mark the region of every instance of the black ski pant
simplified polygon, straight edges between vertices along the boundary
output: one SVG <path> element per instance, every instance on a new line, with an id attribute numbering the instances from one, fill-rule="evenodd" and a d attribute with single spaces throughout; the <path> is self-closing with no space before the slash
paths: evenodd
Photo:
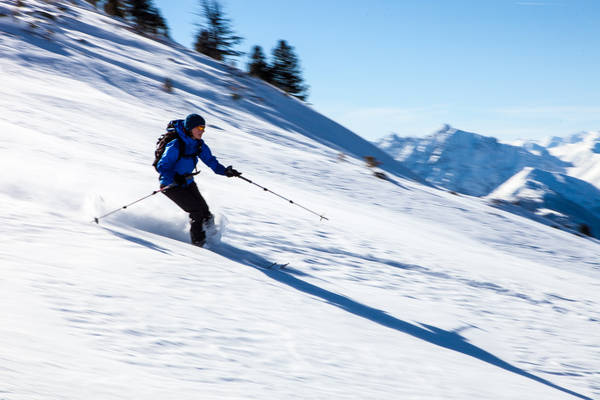
<path id="1" fill-rule="evenodd" d="M 163 192 L 166 196 L 178 205 L 178 206 L 189 214 L 191 226 L 190 230 L 191 242 L 194 244 L 204 244 L 206 237 L 203 224 L 210 219 L 212 215 L 206 202 L 200 193 L 195 182 L 187 186 L 176 186 Z"/>

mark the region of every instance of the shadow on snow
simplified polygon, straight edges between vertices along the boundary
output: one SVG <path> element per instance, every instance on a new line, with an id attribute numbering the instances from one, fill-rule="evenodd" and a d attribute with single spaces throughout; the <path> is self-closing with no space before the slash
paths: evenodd
<path id="1" fill-rule="evenodd" d="M 129 235 L 106 227 L 102 227 L 107 231 L 118 237 L 148 248 L 152 250 L 158 251 L 165 254 L 169 254 L 168 250 L 149 241 L 140 238 L 135 236 Z"/>
<path id="2" fill-rule="evenodd" d="M 263 257 L 253 252 L 237 248 L 221 242 L 213 251 L 231 260 L 256 268 L 270 278 L 276 281 L 302 292 L 321 299 L 329 304 L 337 307 L 355 315 L 381 325 L 412 336 L 443 348 L 455 351 L 495 366 L 582 399 L 591 400 L 591 398 L 560 386 L 517 367 L 470 343 L 457 332 L 449 331 L 425 324 L 416 325 L 392 316 L 383 311 L 358 302 L 347 297 L 322 288 L 291 275 L 288 271 L 275 270 L 262 268 L 259 266 L 268 266 L 274 264 Z"/>

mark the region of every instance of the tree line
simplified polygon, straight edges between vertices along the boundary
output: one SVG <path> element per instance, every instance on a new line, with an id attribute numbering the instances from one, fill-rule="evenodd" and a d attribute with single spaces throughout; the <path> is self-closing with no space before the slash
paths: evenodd
<path id="1" fill-rule="evenodd" d="M 101 6 L 108 15 L 118 17 L 132 22 L 136 30 L 140 32 L 156 35 L 161 35 L 169 38 L 169 30 L 166 22 L 159 11 L 154 5 L 152 0 L 87 0 L 96 7 Z"/>
<path id="2" fill-rule="evenodd" d="M 259 78 L 302 100 L 306 100 L 308 93 L 308 86 L 304 84 L 299 59 L 295 52 L 293 47 L 284 40 L 279 40 L 277 44 L 272 51 L 270 63 L 267 59 L 261 46 L 254 46 L 250 55 L 250 61 L 247 65 L 247 71 L 249 75 Z M 196 24 L 198 30 L 195 37 L 194 49 L 198 52 L 220 61 L 227 61 L 245 54 L 234 48 L 244 39 L 234 33 L 231 20 L 227 18 L 222 6 L 218 0 L 199 0 L 201 11 L 199 15 L 201 21 Z M 165 20 L 158 9 L 154 5 L 152 0 L 87 0 L 97 7 L 102 7 L 107 14 L 130 21 L 139 32 L 169 37 L 169 30 Z"/>

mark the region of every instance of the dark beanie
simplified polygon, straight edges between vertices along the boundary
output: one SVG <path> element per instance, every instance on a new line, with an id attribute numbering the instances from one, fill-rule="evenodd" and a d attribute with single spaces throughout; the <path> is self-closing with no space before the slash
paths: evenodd
<path id="1" fill-rule="evenodd" d="M 189 132 L 190 131 L 194 128 L 200 126 L 205 126 L 205 122 L 204 118 L 197 114 L 191 114 L 186 117 L 186 118 L 184 122 L 184 126 L 185 130 Z"/>

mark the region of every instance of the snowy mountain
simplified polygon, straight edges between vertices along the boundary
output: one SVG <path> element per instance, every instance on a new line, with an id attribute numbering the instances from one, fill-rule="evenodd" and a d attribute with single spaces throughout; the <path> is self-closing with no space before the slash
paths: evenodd
<path id="1" fill-rule="evenodd" d="M 496 139 L 458 130 L 446 126 L 441 130 L 425 138 L 402 138 L 392 134 L 378 142 L 378 146 L 387 151 L 433 184 L 458 192 L 478 196 L 486 196 L 496 204 L 502 204 L 505 209 L 554 226 L 564 227 L 576 232 L 587 226 L 591 228 L 593 236 L 600 237 L 597 189 L 591 183 L 600 182 L 600 149 L 600 134 L 594 132 L 577 134 L 564 138 L 555 137 L 541 141 L 519 141 L 511 145 L 499 143 Z"/>
<path id="2" fill-rule="evenodd" d="M 571 165 L 547 153 L 535 154 L 519 147 L 501 143 L 494 138 L 458 130 L 447 125 L 438 131 L 423 138 L 403 138 L 393 135 L 384 138 L 375 143 L 381 148 L 432 184 L 454 191 L 474 196 L 485 196 L 525 167 L 533 167 L 550 171 L 563 172 Z"/>
<path id="3" fill-rule="evenodd" d="M 541 140 L 540 143 L 541 146 L 549 149 L 557 147 L 561 147 L 567 145 L 580 143 L 585 140 L 588 135 L 589 137 L 589 132 L 579 132 L 574 134 L 563 137 L 555 136 Z"/>
<path id="4" fill-rule="evenodd" d="M 588 182 L 600 188 L 600 131 L 591 131 L 589 132 L 581 132 L 564 138 L 556 137 L 539 141 L 527 141 L 522 143 L 523 147 L 530 148 L 535 147 L 544 149 L 549 153 L 554 156 L 572 164 L 572 166 L 566 170 L 566 174 Z"/>
<path id="5" fill-rule="evenodd" d="M 373 146 L 311 108 L 268 85 L 171 42 L 139 36 L 123 22 L 109 18 L 82 1 L 27 1 L 21 6 L 0 0 L 0 169 L 0 399 L 332 399 L 590 399 L 599 397 L 600 345 L 596 335 L 600 318 L 600 242 L 580 237 L 489 206 L 485 199 L 453 195 L 417 182 L 403 165 L 385 158 Z M 120 207 L 152 193 L 159 185 L 152 165 L 156 140 L 169 120 L 194 112 L 201 113 L 208 122 L 204 139 L 221 162 L 239 169 L 245 177 L 328 217 L 325 221 L 240 179 L 217 176 L 204 166 L 196 181 L 217 220 L 221 237 L 213 237 L 208 250 L 189 245 L 187 215 L 160 193 L 124 209 Z M 362 158 L 368 154 L 383 162 L 391 180 L 375 179 Z M 162 89 L 166 77 L 175 81 L 172 94 Z M 93 218 L 117 209 L 116 213 L 93 224 Z"/>
<path id="6" fill-rule="evenodd" d="M 567 175 L 530 168 L 525 168 L 490 194 L 488 198 L 501 205 L 507 203 L 518 206 L 550 221 L 573 230 L 581 232 L 588 228 L 590 236 L 600 237 L 600 190 L 593 185 L 589 183 Z"/>

